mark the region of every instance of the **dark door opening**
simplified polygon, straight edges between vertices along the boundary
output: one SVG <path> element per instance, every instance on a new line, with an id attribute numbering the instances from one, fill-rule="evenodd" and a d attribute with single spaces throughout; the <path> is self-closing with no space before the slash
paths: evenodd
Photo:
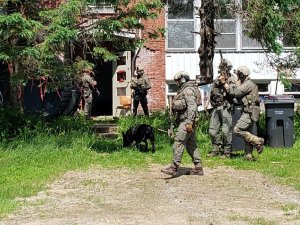
<path id="1" fill-rule="evenodd" d="M 111 61 L 107 62 L 100 60 L 95 61 L 95 66 L 94 70 L 95 74 L 95 79 L 97 82 L 97 89 L 99 90 L 100 94 L 98 97 L 96 96 L 93 97 L 92 110 L 92 116 L 110 116 L 113 114 L 112 109 L 112 103 L 113 105 L 112 98 L 112 63 Z"/>
<path id="2" fill-rule="evenodd" d="M 10 91 L 10 79 L 8 66 L 5 62 L 1 61 L 0 62 L 0 107 L 2 103 L 3 104 L 6 104 L 9 99 Z"/>

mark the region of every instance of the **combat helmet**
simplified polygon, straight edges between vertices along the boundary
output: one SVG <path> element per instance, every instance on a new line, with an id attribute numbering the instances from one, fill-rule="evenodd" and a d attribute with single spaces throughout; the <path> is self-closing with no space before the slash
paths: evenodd
<path id="1" fill-rule="evenodd" d="M 144 69 L 143 68 L 139 68 L 138 66 L 137 70 L 137 74 L 140 75 L 142 75 L 144 73 Z"/>
<path id="2" fill-rule="evenodd" d="M 174 76 L 174 81 L 180 81 L 180 85 L 181 84 L 188 82 L 190 79 L 190 77 L 188 73 L 184 71 L 181 71 L 177 72 Z"/>
<path id="3" fill-rule="evenodd" d="M 233 66 L 230 60 L 226 59 L 222 59 L 222 60 L 219 65 L 219 70 L 222 66 L 222 65 L 226 66 L 228 70 L 231 70 Z"/>
<path id="4" fill-rule="evenodd" d="M 245 76 L 249 76 L 250 74 L 250 69 L 249 71 L 248 67 L 244 66 L 241 66 L 237 68 L 236 71 L 237 74 L 241 73 Z"/>

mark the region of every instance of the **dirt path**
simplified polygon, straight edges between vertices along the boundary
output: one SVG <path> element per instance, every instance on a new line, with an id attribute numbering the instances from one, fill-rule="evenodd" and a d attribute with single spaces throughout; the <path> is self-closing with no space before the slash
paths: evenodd
<path id="1" fill-rule="evenodd" d="M 183 175 L 173 179 L 168 179 L 168 177 L 160 172 L 161 166 L 153 165 L 148 171 L 138 172 L 123 169 L 115 170 L 96 168 L 83 172 L 68 172 L 48 187 L 46 191 L 41 192 L 36 196 L 24 199 L 25 205 L 16 212 L 3 220 L 0 224 L 7 225 L 17 224 L 28 225 L 49 225 L 55 224 L 60 225 L 121 224 L 152 225 L 159 224 L 163 225 L 172 224 L 178 225 L 189 224 L 231 224 L 300 224 L 300 192 L 296 191 L 291 188 L 276 184 L 271 180 L 255 172 L 235 170 L 231 168 L 221 167 L 214 169 L 205 169 L 204 177 Z M 180 172 L 184 173 L 186 168 L 182 168 Z"/>

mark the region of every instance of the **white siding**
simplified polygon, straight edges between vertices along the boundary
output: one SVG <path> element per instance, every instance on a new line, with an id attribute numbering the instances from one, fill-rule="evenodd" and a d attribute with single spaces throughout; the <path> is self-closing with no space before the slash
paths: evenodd
<path id="1" fill-rule="evenodd" d="M 269 89 L 271 94 L 275 94 L 276 84 L 276 80 L 277 76 L 276 71 L 271 68 L 268 64 L 266 58 L 265 53 L 261 52 L 223 52 L 223 57 L 231 61 L 233 65 L 233 70 L 240 66 L 246 65 L 250 70 L 251 74 L 250 75 L 251 79 L 260 80 L 269 80 L 271 81 Z M 169 81 L 173 80 L 174 74 L 179 71 L 187 71 L 190 75 L 191 79 L 195 79 L 195 76 L 200 74 L 199 61 L 199 56 L 197 52 L 175 52 L 177 53 L 167 52 L 166 55 L 166 80 Z M 219 52 L 216 52 L 214 58 L 213 67 L 214 65 L 214 77 L 218 76 L 217 75 L 219 62 L 220 62 L 220 56 Z M 284 90 L 283 85 L 279 82 L 277 85 L 277 94 L 283 94 Z M 299 80 L 300 78 L 300 70 L 298 70 L 295 77 L 292 79 Z"/>

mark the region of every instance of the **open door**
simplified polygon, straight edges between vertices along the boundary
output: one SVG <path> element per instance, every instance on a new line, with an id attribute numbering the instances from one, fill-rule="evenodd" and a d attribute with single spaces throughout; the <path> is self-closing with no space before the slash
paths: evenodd
<path id="1" fill-rule="evenodd" d="M 119 52 L 118 54 L 118 58 L 117 60 L 113 62 L 113 92 L 112 90 L 113 98 L 113 116 L 117 117 L 131 111 L 131 107 L 123 107 L 123 106 L 120 101 L 122 95 L 123 96 L 131 96 L 131 90 L 130 86 L 131 76 L 131 52 L 129 51 L 125 51 L 123 52 Z"/>

